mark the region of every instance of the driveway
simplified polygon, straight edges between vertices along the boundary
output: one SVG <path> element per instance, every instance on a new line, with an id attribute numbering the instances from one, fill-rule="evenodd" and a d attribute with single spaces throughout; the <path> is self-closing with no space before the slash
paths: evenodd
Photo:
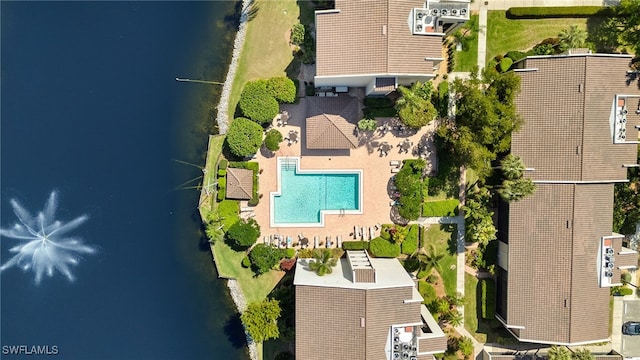
<path id="1" fill-rule="evenodd" d="M 640 358 L 640 336 L 636 336 L 622 335 L 622 353 L 625 357 L 630 358 L 628 357 Z M 623 305 L 623 323 L 627 321 L 640 321 L 640 300 L 624 300 Z"/>

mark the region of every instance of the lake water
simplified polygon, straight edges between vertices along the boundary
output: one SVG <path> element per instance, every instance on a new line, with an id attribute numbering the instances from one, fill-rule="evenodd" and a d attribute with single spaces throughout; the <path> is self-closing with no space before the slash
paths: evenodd
<path id="1" fill-rule="evenodd" d="M 87 255 L 72 271 L 77 279 L 72 283 L 58 273 L 36 285 L 33 273 L 10 268 L 0 275 L 2 359 L 48 358 L 52 356 L 9 355 L 4 352 L 9 345 L 56 346 L 60 359 L 247 359 L 243 334 L 224 283 L 217 279 L 197 216 L 198 191 L 188 188 L 199 184 L 208 132 L 215 131 L 212 119 L 220 90 L 217 86 L 175 82 L 175 76 L 221 81 L 226 73 L 238 19 L 238 3 L 229 1 L 199 2 L 161 2 L 1 2 L 1 162 L 0 221 L 3 229 L 17 222 L 9 201 L 18 198 L 32 212 L 40 211 L 52 189 L 59 190 L 59 220 L 67 221 L 86 213 L 90 219 L 72 233 L 99 249 L 95 255 Z M 2 237 L 0 259 L 4 265 L 11 257 L 9 250 L 16 242 Z"/>

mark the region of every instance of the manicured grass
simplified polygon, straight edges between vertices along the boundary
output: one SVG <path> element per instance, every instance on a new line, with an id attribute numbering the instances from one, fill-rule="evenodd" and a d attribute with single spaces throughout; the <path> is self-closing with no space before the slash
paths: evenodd
<path id="1" fill-rule="evenodd" d="M 220 157 L 225 136 L 221 135 L 211 135 L 209 138 L 209 144 L 208 153 L 206 159 L 205 169 L 206 171 L 203 178 L 203 187 L 211 189 L 209 196 L 201 196 L 200 213 L 203 219 L 205 216 L 205 211 L 212 210 L 215 205 L 215 193 L 213 193 L 213 186 L 210 185 L 213 184 L 217 181 L 216 165 Z"/>
<path id="2" fill-rule="evenodd" d="M 256 10 L 255 17 L 249 22 L 244 45 L 233 84 L 229 106 L 229 116 L 231 120 L 234 116 L 234 112 L 243 86 L 248 81 L 260 78 L 268 78 L 276 76 L 286 76 L 286 69 L 291 66 L 295 66 L 293 54 L 288 42 L 288 33 L 294 24 L 299 23 L 300 10 L 299 6 L 311 6 L 304 1 L 299 3 L 294 0 L 271 1 L 265 0 L 256 0 L 254 4 Z M 303 15 L 308 18 L 308 12 L 305 8 Z"/>
<path id="3" fill-rule="evenodd" d="M 526 51 L 538 43 L 546 38 L 553 37 L 557 37 L 560 31 L 567 28 L 572 24 L 576 24 L 582 29 L 586 29 L 587 18 L 536 19 L 528 19 L 516 20 L 506 19 L 506 11 L 489 11 L 487 22 L 487 64 L 497 55 L 505 53 L 512 50 Z"/>
<path id="4" fill-rule="evenodd" d="M 467 49 L 460 51 L 454 51 L 455 61 L 454 71 L 459 72 L 468 72 L 472 70 L 474 66 L 477 66 L 478 44 L 478 39 L 476 33 L 475 36 L 467 41 Z M 472 15 L 470 19 L 477 21 L 478 15 Z"/>
<path id="5" fill-rule="evenodd" d="M 423 230 L 423 247 L 428 250 L 431 244 L 435 245 L 436 252 L 445 256 L 440 262 L 441 270 L 441 274 L 447 295 L 452 296 L 457 296 L 456 285 L 456 277 L 457 271 L 454 266 L 456 265 L 455 243 L 457 230 L 455 225 L 433 225 Z"/>
<path id="6" fill-rule="evenodd" d="M 476 295 L 478 280 L 475 276 L 465 273 L 465 287 L 464 310 L 464 327 L 480 342 L 486 342 L 486 334 L 477 334 L 478 328 L 478 320 L 477 299 Z"/>
<path id="7" fill-rule="evenodd" d="M 244 294 L 248 303 L 264 300 L 284 275 L 283 271 L 271 271 L 265 274 L 259 276 L 255 276 L 254 272 L 247 268 L 243 268 L 240 264 L 245 255 L 245 252 L 237 252 L 232 249 L 223 241 L 217 241 L 214 246 L 214 250 L 216 255 L 217 267 L 221 277 L 233 278 L 238 280 Z"/>

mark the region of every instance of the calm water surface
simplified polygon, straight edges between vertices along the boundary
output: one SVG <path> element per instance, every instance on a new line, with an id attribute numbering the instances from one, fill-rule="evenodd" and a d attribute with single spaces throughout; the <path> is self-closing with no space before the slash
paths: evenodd
<path id="1" fill-rule="evenodd" d="M 77 281 L 71 283 L 59 273 L 36 286 L 33 274 L 10 268 L 1 274 L 1 345 L 57 345 L 58 357 L 0 355 L 4 359 L 37 358 L 92 359 L 246 359 L 242 335 L 224 284 L 216 279 L 210 255 L 203 244 L 196 210 L 198 193 L 185 187 L 197 185 L 201 170 L 184 162 L 203 165 L 207 132 L 214 131 L 211 119 L 220 89 L 208 85 L 177 83 L 175 77 L 201 78 L 220 81 L 225 75 L 237 24 L 237 3 L 228 1 L 209 2 L 1 2 L 1 153 L 0 225 L 5 228 L 13 225 L 16 219 L 8 200 L 18 198 L 31 212 L 40 210 L 51 190 L 59 190 L 59 220 L 69 220 L 85 212 L 91 219 L 73 232 L 99 249 L 96 255 L 87 255 L 73 271 Z M 0 258 L 3 264 L 10 258 L 9 248 L 16 243 L 3 237 Z"/>

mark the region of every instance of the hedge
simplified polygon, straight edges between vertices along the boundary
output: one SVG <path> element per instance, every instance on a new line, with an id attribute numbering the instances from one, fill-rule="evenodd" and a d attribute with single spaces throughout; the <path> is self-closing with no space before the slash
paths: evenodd
<path id="1" fill-rule="evenodd" d="M 611 295 L 617 296 L 621 296 L 632 295 L 633 293 L 633 289 L 627 287 L 615 286 L 610 289 Z"/>
<path id="2" fill-rule="evenodd" d="M 227 170 L 225 169 L 219 169 L 218 172 L 218 177 L 222 177 L 226 176 L 227 172 Z"/>
<path id="3" fill-rule="evenodd" d="M 368 250 L 369 248 L 369 242 L 363 241 L 343 241 L 342 244 L 342 248 L 345 250 Z"/>
<path id="4" fill-rule="evenodd" d="M 226 169 L 228 165 L 228 161 L 225 159 L 221 159 L 218 164 L 218 169 Z"/>
<path id="5" fill-rule="evenodd" d="M 258 182 L 259 167 L 259 163 L 255 162 L 229 162 L 229 167 L 233 168 L 248 169 L 253 171 L 253 193 L 251 198 L 248 203 L 251 206 L 255 206 L 259 203 Z"/>
<path id="6" fill-rule="evenodd" d="M 513 61 L 511 58 L 507 57 L 501 60 L 499 64 L 500 72 L 504 72 L 508 71 L 511 67 L 513 63 Z"/>
<path id="7" fill-rule="evenodd" d="M 376 257 L 385 258 L 394 258 L 400 255 L 400 245 L 398 244 L 392 243 L 380 237 L 377 237 L 370 241 L 369 250 L 372 255 Z"/>
<path id="8" fill-rule="evenodd" d="M 239 105 L 240 109 L 245 116 L 258 123 L 270 123 L 279 111 L 279 106 L 277 101 L 267 88 L 267 82 L 264 80 L 257 80 L 246 84 L 240 96 Z"/>
<path id="9" fill-rule="evenodd" d="M 404 240 L 401 244 L 401 251 L 403 254 L 410 255 L 415 253 L 418 248 L 418 241 L 419 227 L 417 224 L 409 225 L 409 229 L 407 234 Z"/>
<path id="10" fill-rule="evenodd" d="M 459 202 L 457 199 L 451 199 L 447 200 L 426 202 L 422 206 L 422 216 L 425 217 L 455 216 L 458 212 L 458 208 Z"/>
<path id="11" fill-rule="evenodd" d="M 570 7 L 512 7 L 507 10 L 506 14 L 508 19 L 528 19 L 551 18 L 576 18 L 587 17 L 595 15 L 599 15 L 606 16 L 611 14 L 611 8 L 599 6 L 572 6 Z"/>
<path id="12" fill-rule="evenodd" d="M 219 201 L 223 201 L 226 197 L 226 178 L 224 177 L 219 177 L 217 181 L 218 183 L 217 188 L 218 186 L 217 195 L 217 200 Z"/>
<path id="13" fill-rule="evenodd" d="M 481 312 L 482 318 L 492 320 L 495 316 L 495 284 L 493 279 L 481 279 L 480 286 L 481 284 Z"/>
<path id="14" fill-rule="evenodd" d="M 433 301 L 437 299 L 436 291 L 432 285 L 424 281 L 419 281 L 418 284 L 418 290 L 420 294 L 423 298 L 423 304 L 429 304 L 433 302 Z"/>
<path id="15" fill-rule="evenodd" d="M 364 99 L 364 106 L 372 108 L 391 108 L 394 106 L 394 102 L 390 99 L 386 97 L 369 97 Z"/>

